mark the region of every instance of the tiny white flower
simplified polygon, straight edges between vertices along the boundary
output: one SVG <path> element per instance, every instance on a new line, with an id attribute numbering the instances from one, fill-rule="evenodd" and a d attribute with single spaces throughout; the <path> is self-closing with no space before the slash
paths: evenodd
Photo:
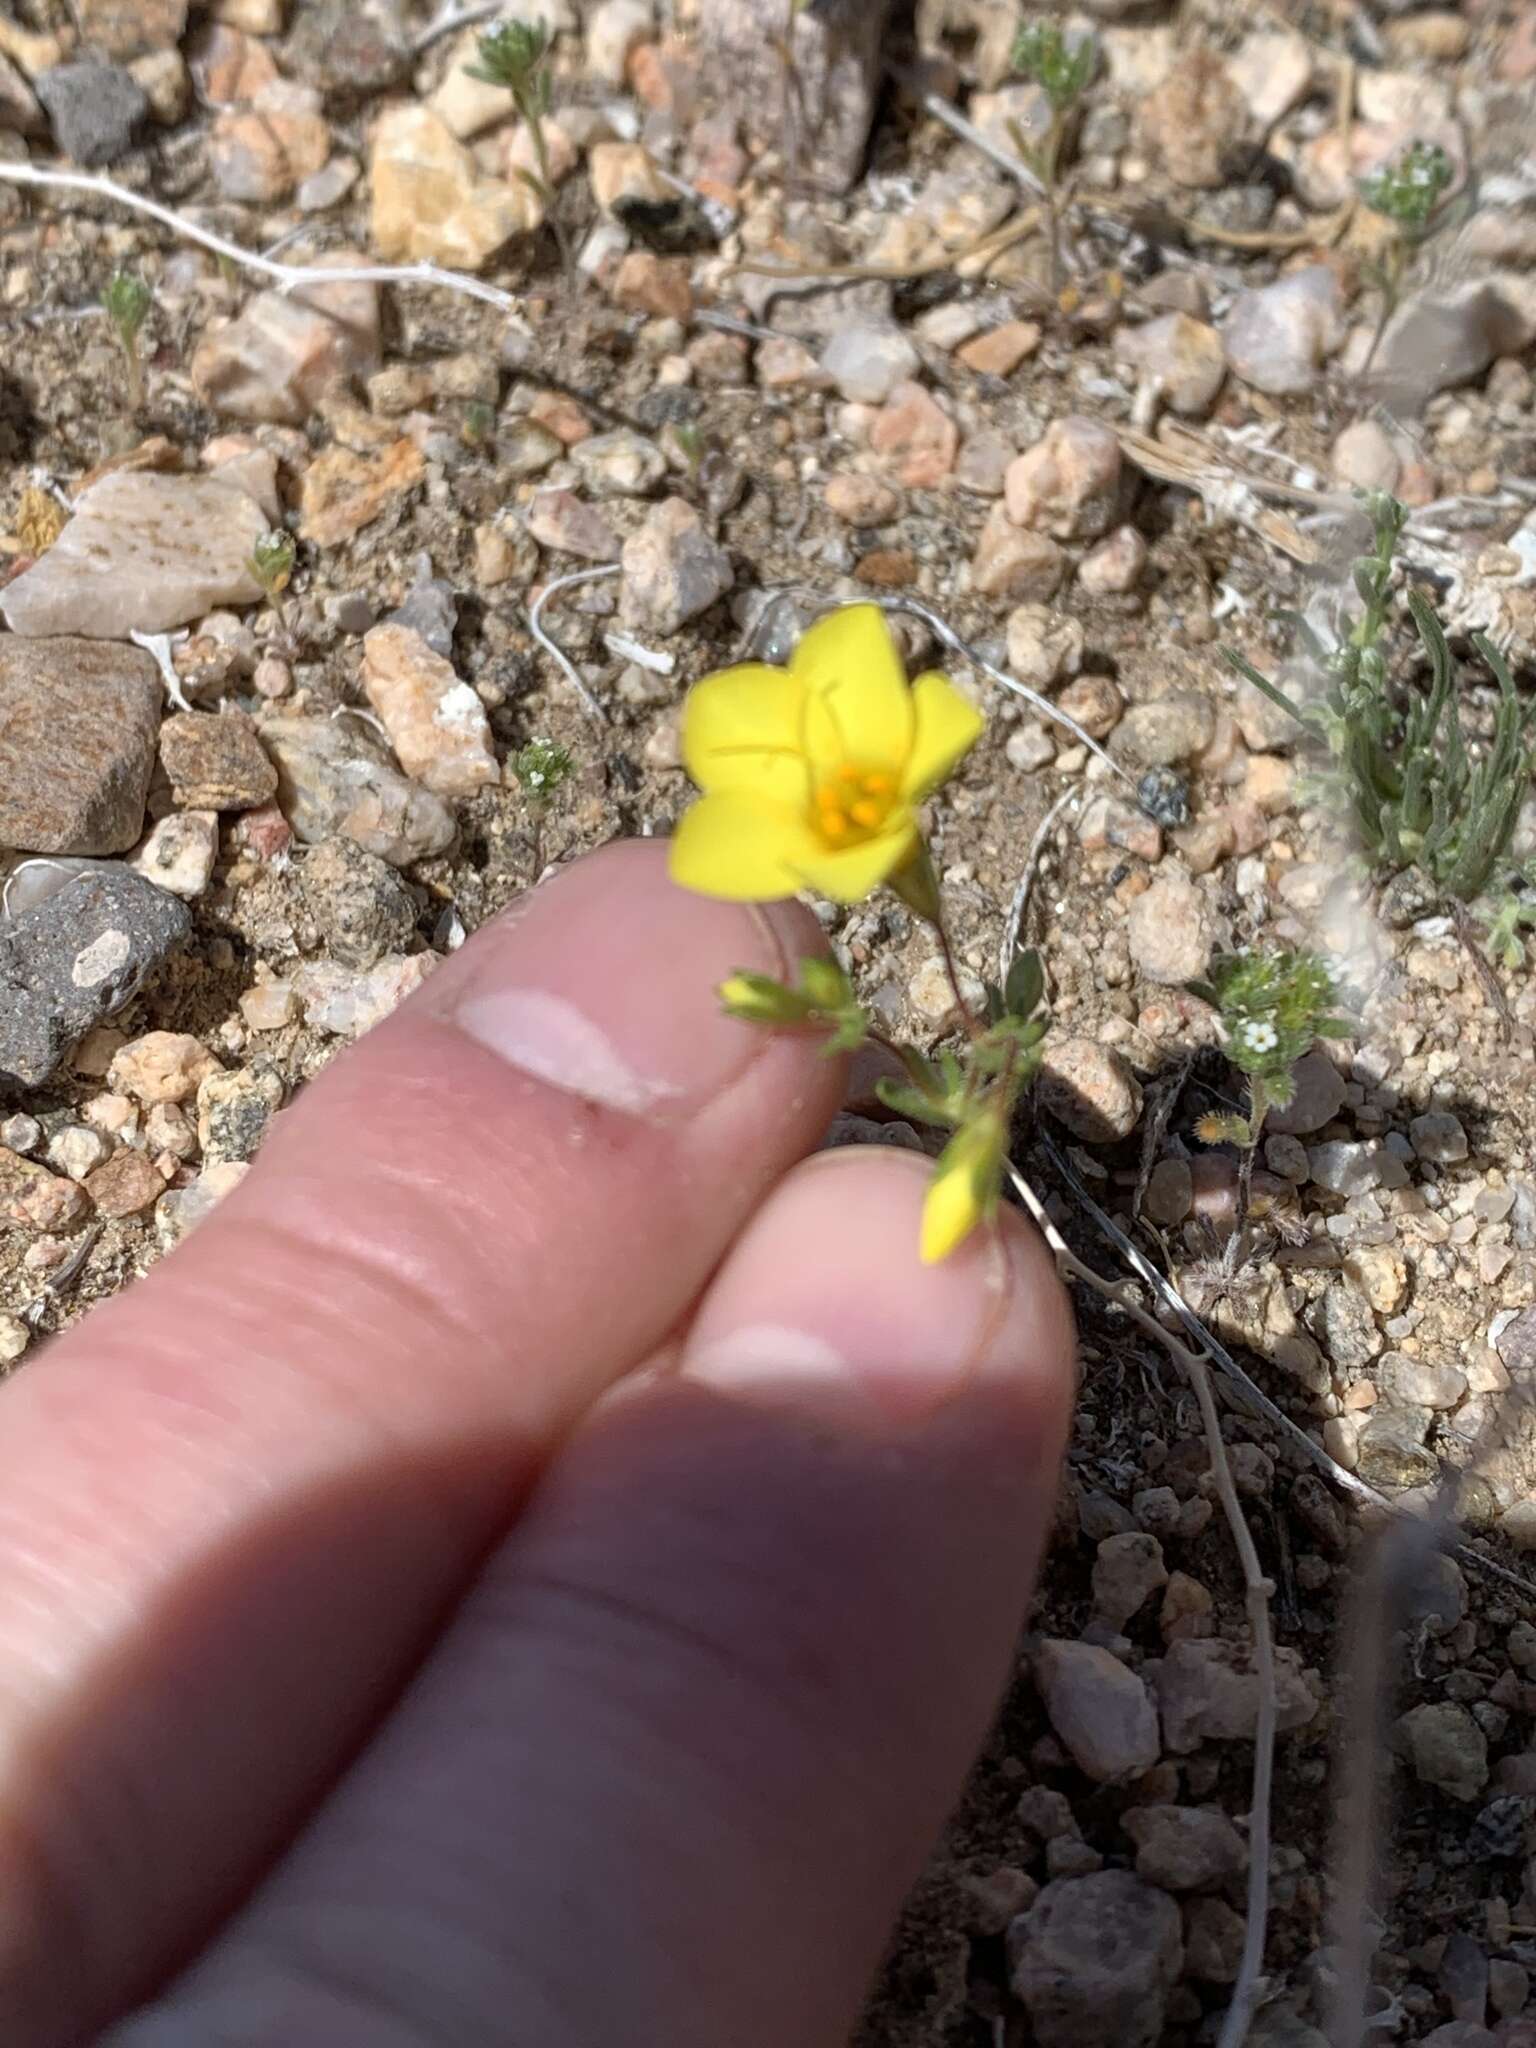
<path id="1" fill-rule="evenodd" d="M 1275 1049 L 1278 1044 L 1278 1033 L 1275 1027 L 1267 1021 L 1249 1021 L 1240 1028 L 1246 1048 L 1253 1053 L 1263 1053 Z"/>

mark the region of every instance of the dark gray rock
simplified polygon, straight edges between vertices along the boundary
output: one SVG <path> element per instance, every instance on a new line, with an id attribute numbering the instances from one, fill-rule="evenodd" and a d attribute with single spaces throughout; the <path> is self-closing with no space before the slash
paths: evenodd
<path id="1" fill-rule="evenodd" d="M 433 576 L 430 558 L 423 556 L 415 564 L 415 579 L 401 606 L 389 614 L 385 622 L 415 631 L 438 656 L 450 660 L 453 656 L 453 642 L 458 619 L 458 603 L 453 587 L 448 581 Z"/>
<path id="2" fill-rule="evenodd" d="M 191 915 L 184 904 L 125 866 L 113 864 L 78 877 L 27 915 L 0 923 L 0 1085 L 38 1085 L 47 1080 L 87 1031 L 124 1007 L 150 972 L 190 937 Z"/>
<path id="3" fill-rule="evenodd" d="M 1027 2008 L 1035 2040 L 1044 2048 L 1149 2048 L 1162 2032 L 1167 1994 L 1179 1977 L 1184 1959 L 1180 1909 L 1168 1895 L 1125 1870 L 1111 1870 L 1047 1883 L 1031 1910 L 1012 1922 L 1007 1936 L 1012 1989 Z"/>
<path id="4" fill-rule="evenodd" d="M 59 65 L 39 75 L 34 89 L 48 114 L 59 149 L 81 167 L 93 168 L 111 164 L 126 153 L 150 110 L 148 98 L 128 71 L 116 65 L 94 60 L 82 60 Z"/>
<path id="5" fill-rule="evenodd" d="M 24 639 L 0 637 L 0 846 L 29 853 L 89 856 L 124 852 L 140 838 L 160 719 L 162 688 L 153 659 L 141 649 L 77 638 Z"/>
<path id="6" fill-rule="evenodd" d="M 363 969 L 373 967 L 385 954 L 407 950 L 416 929 L 416 903 L 394 866 L 349 838 L 336 836 L 314 849 L 302 866 L 302 889 L 306 908 L 324 936 L 328 953 L 346 966 Z"/>

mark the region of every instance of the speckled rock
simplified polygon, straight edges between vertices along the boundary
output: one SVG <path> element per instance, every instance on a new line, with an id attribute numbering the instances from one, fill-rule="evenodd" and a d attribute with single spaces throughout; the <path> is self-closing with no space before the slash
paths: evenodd
<path id="1" fill-rule="evenodd" d="M 192 925 L 186 907 L 124 866 L 107 863 L 73 878 L 34 910 L 0 922 L 0 1081 L 36 1086 L 47 1080 L 90 1029 L 123 1008 L 154 967 L 188 939 Z"/>
<path id="2" fill-rule="evenodd" d="M 36 642 L 0 637 L 0 846 L 32 853 L 91 856 L 126 851 L 140 836 L 153 763 L 163 689 L 151 656 L 138 649 L 71 637 Z"/>
<path id="3" fill-rule="evenodd" d="M 249 810 L 267 803 L 277 791 L 277 771 L 263 749 L 252 721 L 243 713 L 228 709 L 219 713 L 176 713 L 165 720 L 160 733 L 160 756 L 177 802 L 191 811 Z"/>
<path id="4" fill-rule="evenodd" d="M 282 1105 L 284 1088 L 278 1072 L 263 1061 L 234 1071 L 209 1073 L 199 1084 L 197 1092 L 197 1134 L 205 1166 L 247 1161 L 255 1157 L 272 1116 Z"/>
<path id="5" fill-rule="evenodd" d="M 166 1182 L 150 1160 L 138 1151 L 126 1149 L 119 1151 L 89 1175 L 85 1186 L 99 1213 L 111 1218 L 124 1218 L 148 1210 L 165 1192 Z"/>
<path id="6" fill-rule="evenodd" d="M 315 848 L 301 869 L 301 886 L 306 909 L 323 935 L 327 955 L 352 968 L 370 968 L 387 953 L 404 951 L 415 933 L 417 913 L 415 899 L 393 866 L 350 839 L 338 836 Z"/>
<path id="7" fill-rule="evenodd" d="M 1008 1931 L 1009 1982 L 1028 2012 L 1033 2037 L 1041 2048 L 1151 2048 L 1162 2033 L 1167 1995 L 1180 1976 L 1183 1960 L 1182 1921 L 1174 1900 L 1130 1872 L 1112 1870 L 1048 1882 L 1030 1910 L 1012 1923 Z"/>
<path id="8" fill-rule="evenodd" d="M 216 812 L 209 810 L 189 810 L 172 813 L 155 825 L 135 854 L 131 863 L 135 870 L 159 887 L 188 901 L 201 895 L 210 881 L 218 850 L 219 819 Z"/>
<path id="9" fill-rule="evenodd" d="M 66 1176 L 52 1174 L 44 1167 L 0 1146 L 0 1218 L 13 1227 L 33 1231 L 55 1231 L 68 1228 L 83 1217 L 90 1205 L 86 1193 Z"/>

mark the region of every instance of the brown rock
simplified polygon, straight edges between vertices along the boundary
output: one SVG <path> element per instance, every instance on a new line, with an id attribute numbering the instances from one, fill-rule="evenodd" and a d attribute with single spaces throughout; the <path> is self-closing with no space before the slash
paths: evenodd
<path id="1" fill-rule="evenodd" d="M 904 549 L 872 549 L 856 562 L 853 573 L 857 581 L 871 588 L 899 589 L 909 587 L 916 579 L 917 565 L 911 553 Z"/>
<path id="2" fill-rule="evenodd" d="M 379 517 L 398 499 L 425 479 L 424 459 L 414 440 L 402 439 L 376 457 L 365 457 L 335 446 L 320 454 L 303 477 L 301 537 L 322 546 L 335 546 L 351 538 Z"/>
<path id="3" fill-rule="evenodd" d="M 959 429 L 930 392 L 912 381 L 898 384 L 874 421 L 870 434 L 870 448 L 891 467 L 899 482 L 908 488 L 933 488 L 942 483 L 952 470 L 959 447 Z"/>
<path id="4" fill-rule="evenodd" d="M 148 1208 L 165 1192 L 166 1181 L 142 1153 L 126 1149 L 118 1152 L 87 1176 L 85 1187 L 100 1214 L 113 1218 L 129 1217 Z"/>
<path id="5" fill-rule="evenodd" d="M 1033 321 L 1010 321 L 976 336 L 962 345 L 956 352 L 959 360 L 968 368 L 978 373 L 1006 377 L 1038 348 L 1041 330 Z"/>
<path id="6" fill-rule="evenodd" d="M 1111 1144 L 1134 1131 L 1142 1108 L 1142 1091 L 1128 1065 L 1116 1052 L 1088 1037 L 1051 1037 L 1039 1077 L 1040 1096 L 1048 1109 L 1072 1134 L 1088 1144 Z"/>
<path id="7" fill-rule="evenodd" d="M 0 1216 L 16 1226 L 36 1231 L 52 1231 L 67 1228 L 84 1215 L 89 1203 L 81 1188 L 66 1177 L 53 1175 L 45 1168 L 0 1145 Z"/>
<path id="8" fill-rule="evenodd" d="M 242 712 L 227 710 L 218 714 L 200 712 L 178 713 L 166 719 L 160 731 L 160 755 L 177 803 L 187 810 L 252 810 L 269 801 L 277 793 L 277 770 L 263 750 L 253 722 Z"/>
<path id="9" fill-rule="evenodd" d="M 0 637 L 0 846 L 30 853 L 89 856 L 125 852 L 140 837 L 159 724 L 162 687 L 152 658 L 137 648 L 73 637 L 32 641 Z"/>
<path id="10" fill-rule="evenodd" d="M 664 257 L 647 250 L 633 250 L 624 256 L 613 279 L 612 293 L 615 303 L 626 310 L 687 324 L 693 317 L 694 300 L 688 259 Z"/>
<path id="11" fill-rule="evenodd" d="M 1019 528 L 1009 519 L 1005 505 L 999 502 L 992 507 L 983 526 L 971 570 L 973 586 L 980 594 L 1014 602 L 1042 602 L 1054 596 L 1065 579 L 1070 564 L 1065 552 L 1048 536 Z"/>

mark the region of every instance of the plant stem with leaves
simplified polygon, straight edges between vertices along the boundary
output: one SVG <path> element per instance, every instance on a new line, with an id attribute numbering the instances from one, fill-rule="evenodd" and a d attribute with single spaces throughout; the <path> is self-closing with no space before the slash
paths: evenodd
<path id="1" fill-rule="evenodd" d="M 558 216 L 556 186 L 543 122 L 551 109 L 552 89 L 550 62 L 552 36 L 547 22 L 502 21 L 478 39 L 479 61 L 466 67 L 469 77 L 507 89 L 529 134 L 537 169 L 518 173 L 540 201 L 556 242 L 567 286 L 575 281 L 574 253 Z"/>
<path id="2" fill-rule="evenodd" d="M 103 304 L 124 357 L 128 378 L 130 411 L 135 415 L 142 410 L 146 396 L 145 378 L 139 350 L 139 336 L 153 302 L 153 294 L 148 284 L 135 273 L 120 269 L 113 276 L 104 294 Z"/>
<path id="3" fill-rule="evenodd" d="M 544 869 L 544 835 L 546 821 L 556 794 L 574 772 L 575 764 L 571 753 L 557 742 L 536 738 L 526 743 L 508 763 L 521 790 L 528 813 L 533 883 L 537 882 Z"/>
<path id="4" fill-rule="evenodd" d="M 1432 220 L 1454 175 L 1450 158 L 1437 143 L 1416 140 L 1388 165 L 1360 180 L 1357 188 L 1365 206 L 1392 224 L 1393 233 L 1380 260 L 1373 267 L 1372 279 L 1382 294 L 1382 308 L 1360 374 L 1368 374 L 1387 328 L 1401 300 L 1403 285 L 1413 256 L 1430 231 Z"/>
<path id="5" fill-rule="evenodd" d="M 1013 67 L 1037 84 L 1045 94 L 1050 108 L 1049 124 L 1041 141 L 1032 145 L 1017 122 L 1009 124 L 1018 153 L 1034 172 L 1043 188 L 1050 256 L 1052 292 L 1060 293 L 1063 281 L 1061 254 L 1061 158 L 1076 106 L 1093 75 L 1097 53 L 1090 37 L 1067 37 L 1058 23 L 1044 22 L 1022 26 L 1014 43 Z"/>

